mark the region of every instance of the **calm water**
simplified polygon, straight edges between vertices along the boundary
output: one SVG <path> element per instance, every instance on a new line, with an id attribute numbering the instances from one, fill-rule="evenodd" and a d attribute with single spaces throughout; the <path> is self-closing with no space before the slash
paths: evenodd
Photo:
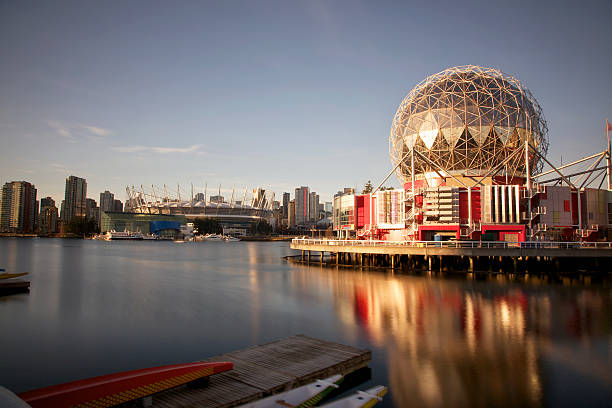
<path id="1" fill-rule="evenodd" d="M 46 239 L 0 239 L 0 266 L 11 272 L 30 271 L 31 293 L 0 297 L 0 383 L 15 392 L 117 371 L 191 361 L 300 333 L 373 350 L 372 380 L 360 387 L 382 383 L 391 387 L 383 407 L 516 406 L 612 406 L 612 285 L 604 281 L 587 285 L 579 279 L 547 284 L 536 278 L 514 283 L 502 278 L 486 281 L 441 278 L 293 265 L 281 259 L 292 252 L 287 243 L 216 243 L 178 244 L 171 242 L 114 242 Z"/>

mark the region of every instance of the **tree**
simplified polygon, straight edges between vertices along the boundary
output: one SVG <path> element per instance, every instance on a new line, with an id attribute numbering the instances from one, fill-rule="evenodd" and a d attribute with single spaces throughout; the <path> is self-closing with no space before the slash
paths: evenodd
<path id="1" fill-rule="evenodd" d="M 367 194 L 372 192 L 373 188 L 373 187 L 370 180 L 368 180 L 363 189 L 362 194 Z"/>
<path id="2" fill-rule="evenodd" d="M 264 220 L 260 220 L 251 224 L 251 233 L 254 235 L 267 235 L 271 234 L 272 230 L 272 226 L 266 221 Z"/>
<path id="3" fill-rule="evenodd" d="M 94 219 L 88 219 L 84 217 L 74 217 L 66 226 L 67 232 L 78 235 L 89 236 L 99 232 L 97 224 Z"/>

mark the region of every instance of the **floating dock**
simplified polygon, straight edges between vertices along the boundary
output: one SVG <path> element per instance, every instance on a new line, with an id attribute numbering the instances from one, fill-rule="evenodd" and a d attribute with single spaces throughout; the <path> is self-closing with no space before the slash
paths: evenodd
<path id="1" fill-rule="evenodd" d="M 184 386 L 154 395 L 152 399 L 152 407 L 173 408 L 181 407 L 228 408 L 243 404 L 286 390 L 300 386 L 337 374 L 345 375 L 366 366 L 371 359 L 371 351 L 299 335 L 277 341 L 216 356 L 203 361 L 208 362 L 225 361 L 234 363 L 233 370 L 210 377 L 208 385 L 196 388 Z"/>
<path id="2" fill-rule="evenodd" d="M 421 268 L 429 270 L 444 269 L 463 270 L 467 272 L 482 270 L 510 271 L 517 272 L 531 270 L 557 270 L 574 268 L 608 272 L 612 271 L 612 242 L 524 242 L 520 243 L 480 241 L 403 241 L 345 240 L 300 238 L 292 240 L 290 247 L 301 252 L 300 261 L 307 263 L 315 263 L 364 267 L 409 268 Z"/>

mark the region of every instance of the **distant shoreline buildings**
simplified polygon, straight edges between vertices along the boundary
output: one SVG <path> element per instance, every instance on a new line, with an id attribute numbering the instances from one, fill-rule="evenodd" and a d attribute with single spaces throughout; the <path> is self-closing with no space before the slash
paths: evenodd
<path id="1" fill-rule="evenodd" d="M 231 198 L 222 196 L 220 186 L 217 194 L 206 195 L 206 191 L 191 194 L 191 199 L 172 198 L 153 191 L 148 196 L 143 190 L 127 189 L 129 197 L 125 205 L 109 190 L 99 193 L 99 201 L 88 197 L 88 187 L 86 178 L 71 175 L 65 178 L 64 198 L 59 204 L 51 197 L 44 197 L 38 203 L 34 185 L 26 181 L 16 181 L 5 183 L 0 196 L 0 234 L 39 234 L 43 236 L 62 236 L 85 235 L 112 230 L 122 231 L 132 229 L 145 233 L 162 233 L 169 235 L 181 233 L 178 224 L 190 223 L 202 217 L 219 223 L 225 233 L 235 235 L 247 235 L 261 233 L 260 223 L 269 224 L 263 230 L 285 233 L 303 233 L 314 229 L 323 230 L 330 229 L 332 202 L 320 202 L 320 196 L 308 186 L 295 187 L 293 199 L 290 192 L 283 192 L 282 201 L 275 201 L 274 195 L 261 188 L 254 189 L 250 195 L 246 189 L 242 198 L 232 191 Z"/>

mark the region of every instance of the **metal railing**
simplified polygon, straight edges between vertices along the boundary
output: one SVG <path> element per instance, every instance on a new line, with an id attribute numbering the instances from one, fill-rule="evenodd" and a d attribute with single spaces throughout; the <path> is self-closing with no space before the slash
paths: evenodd
<path id="1" fill-rule="evenodd" d="M 612 242 L 564 242 L 542 241 L 513 242 L 499 241 L 396 241 L 374 240 L 362 240 L 348 239 L 349 240 L 330 239 L 294 238 L 291 242 L 297 244 L 335 246 L 372 247 L 378 246 L 393 247 L 437 248 L 499 248 L 550 249 L 571 249 L 594 248 L 612 249 Z"/>

